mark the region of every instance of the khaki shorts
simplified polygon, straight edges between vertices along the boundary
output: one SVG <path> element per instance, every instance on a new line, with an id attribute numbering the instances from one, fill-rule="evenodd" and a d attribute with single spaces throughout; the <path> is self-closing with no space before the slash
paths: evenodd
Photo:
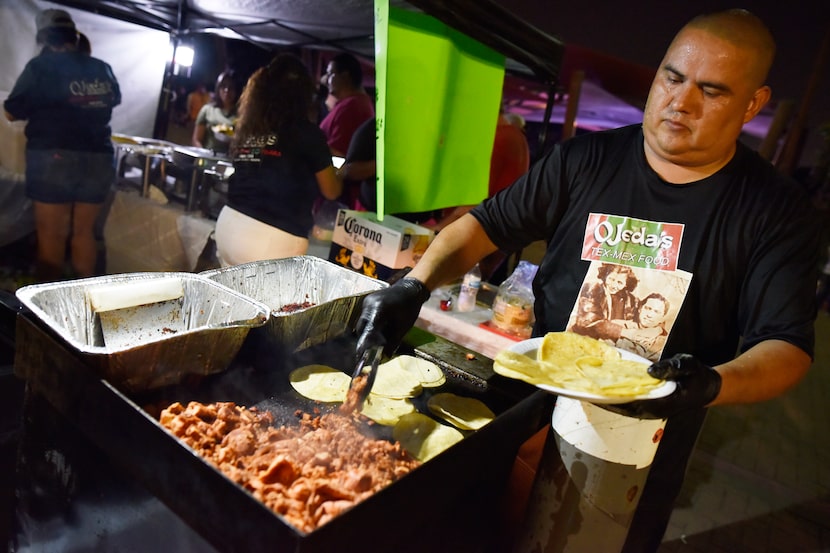
<path id="1" fill-rule="evenodd" d="M 222 267 L 237 265 L 244 263 L 304 255 L 308 249 L 308 239 L 291 234 L 253 218 L 225 205 L 218 216 L 214 235 L 217 249 L 217 257 Z"/>

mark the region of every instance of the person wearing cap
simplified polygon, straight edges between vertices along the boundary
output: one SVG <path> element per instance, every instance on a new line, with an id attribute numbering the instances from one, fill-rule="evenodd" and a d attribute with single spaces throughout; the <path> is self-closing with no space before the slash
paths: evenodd
<path id="1" fill-rule="evenodd" d="M 44 45 L 43 51 L 27 63 L 3 106 L 8 120 L 26 120 L 26 194 L 33 202 L 37 243 L 37 280 L 50 281 L 63 277 L 68 243 L 73 277 L 94 276 L 97 262 L 97 245 L 94 232 L 95 223 L 115 177 L 115 172 L 110 123 L 113 108 L 121 102 L 120 87 L 110 65 L 78 49 L 79 35 L 70 14 L 61 9 L 47 9 L 36 15 L 37 42 Z"/>

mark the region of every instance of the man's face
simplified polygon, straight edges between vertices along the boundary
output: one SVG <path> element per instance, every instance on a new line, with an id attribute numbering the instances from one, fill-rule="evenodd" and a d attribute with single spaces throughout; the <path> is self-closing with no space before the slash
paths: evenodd
<path id="1" fill-rule="evenodd" d="M 734 153 L 736 141 L 744 123 L 749 121 L 763 106 L 768 98 L 768 88 L 756 89 L 751 72 L 756 59 L 754 54 L 700 29 L 689 28 L 682 31 L 670 46 L 652 83 L 644 114 L 643 126 L 647 151 L 662 161 L 687 167 L 704 167 L 708 165 L 724 165 Z"/>
<path id="2" fill-rule="evenodd" d="M 615 294 L 625 288 L 627 279 L 626 275 L 617 271 L 613 271 L 606 276 L 605 284 L 607 289 L 610 294 Z"/>
<path id="3" fill-rule="evenodd" d="M 343 87 L 343 83 L 346 76 L 339 70 L 334 62 L 328 62 L 326 74 L 326 85 L 329 91 L 333 96 L 338 97 L 338 93 L 342 91 Z"/>
<path id="4" fill-rule="evenodd" d="M 662 322 L 665 315 L 665 311 L 666 305 L 661 299 L 654 297 L 647 299 L 640 307 L 639 314 L 639 321 L 641 326 L 645 328 L 651 328 L 656 326 Z"/>

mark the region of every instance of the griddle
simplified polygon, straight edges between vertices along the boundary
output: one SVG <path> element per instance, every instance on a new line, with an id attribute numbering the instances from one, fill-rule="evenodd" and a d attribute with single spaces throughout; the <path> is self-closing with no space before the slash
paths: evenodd
<path id="1" fill-rule="evenodd" d="M 22 313 L 17 320 L 15 371 L 28 382 L 31 392 L 40 395 L 108 457 L 127 477 L 136 480 L 219 551 L 248 553 L 253 551 L 306 552 L 336 551 L 399 552 L 485 551 L 498 540 L 500 501 L 519 445 L 549 422 L 553 397 L 525 384 L 493 374 L 492 361 L 448 341 L 414 328 L 399 353 L 410 353 L 436 362 L 445 372 L 448 383 L 417 398 L 416 405 L 423 410 L 430 393 L 449 391 L 482 399 L 497 415 L 495 420 L 478 431 L 466 432 L 465 439 L 384 489 L 310 533 L 298 531 L 173 436 L 156 421 L 159 410 L 174 401 L 229 401 L 270 411 L 278 423 L 293 423 L 299 412 L 323 412 L 330 407 L 300 397 L 288 384 L 287 374 L 293 368 L 311 363 L 325 363 L 348 372 L 353 365 L 354 338 L 348 335 L 290 355 L 270 342 L 251 334 L 226 372 L 190 379 L 178 385 L 129 395 L 99 377 L 60 337 L 31 314 Z M 367 424 L 374 437 L 391 438 L 391 428 Z"/>

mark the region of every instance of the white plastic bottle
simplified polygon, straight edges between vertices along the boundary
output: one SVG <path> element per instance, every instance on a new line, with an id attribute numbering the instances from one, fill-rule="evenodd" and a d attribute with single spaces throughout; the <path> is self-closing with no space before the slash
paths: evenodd
<path id="1" fill-rule="evenodd" d="M 465 274 L 458 296 L 456 306 L 456 310 L 462 312 L 468 312 L 473 310 L 476 304 L 476 300 L 477 294 L 481 286 L 481 280 L 482 280 L 480 268 L 477 264 Z"/>

